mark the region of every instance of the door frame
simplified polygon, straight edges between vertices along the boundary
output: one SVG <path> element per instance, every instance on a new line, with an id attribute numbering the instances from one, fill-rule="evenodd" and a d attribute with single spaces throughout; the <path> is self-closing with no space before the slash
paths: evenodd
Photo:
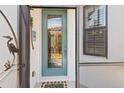
<path id="1" fill-rule="evenodd" d="M 78 20 L 79 14 L 78 16 L 79 11 L 78 10 L 78 6 L 66 5 L 51 6 L 44 6 L 40 5 L 42 6 L 32 5 L 34 6 L 28 6 L 29 10 L 29 12 L 31 8 L 52 8 L 67 9 L 75 9 L 75 86 L 77 89 L 78 85 L 78 80 L 79 82 L 78 75 L 79 72 L 78 67 L 78 58 L 79 60 L 78 56 L 79 58 L 78 53 Z M 30 54 L 30 44 L 26 46 L 27 51 L 26 52 L 27 56 L 27 60 L 28 66 L 30 66 L 30 56 L 29 58 Z M 30 29 L 28 29 L 29 31 L 27 31 L 26 35 L 27 33 L 26 41 L 30 41 L 30 33 Z M 19 31 L 19 38 L 23 38 L 23 36 L 21 33 L 20 35 L 21 31 L 20 29 Z M 29 67 L 25 70 L 29 73 L 30 73 L 30 69 L 30 67 Z M 25 20 L 28 22 L 29 22 L 30 13 L 29 13 L 28 17 L 29 15 L 28 19 Z M 20 45 L 21 47 L 22 43 L 20 43 L 24 41 L 20 40 L 19 39 Z M 29 75 L 27 78 L 25 77 L 27 79 L 30 81 L 30 74 Z M 29 88 L 30 83 L 31 82 L 26 82 Z M 22 59 L 20 56 L 20 64 L 22 60 Z M 29 28 L 29 24 L 26 26 Z M 21 74 L 21 71 L 20 72 Z"/>
<path id="2" fill-rule="evenodd" d="M 30 13 L 29 9 L 30 10 L 28 5 L 19 5 L 18 9 L 17 13 L 18 11 L 18 26 L 19 42 L 19 51 L 20 49 L 19 54 L 19 65 L 18 63 L 19 67 L 19 87 L 22 88 L 29 88 L 30 86 L 30 41 L 29 43 L 30 39 L 30 35 L 29 20 Z M 23 26 L 24 24 L 25 26 L 25 27 Z"/>

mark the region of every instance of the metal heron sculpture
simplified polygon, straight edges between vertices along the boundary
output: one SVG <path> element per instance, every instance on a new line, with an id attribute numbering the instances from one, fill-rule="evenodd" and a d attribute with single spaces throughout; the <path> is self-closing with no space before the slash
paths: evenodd
<path id="1" fill-rule="evenodd" d="M 4 38 L 8 38 L 9 39 L 7 43 L 8 48 L 11 54 L 12 53 L 14 58 L 13 58 L 13 61 L 11 65 L 11 61 L 8 60 L 8 62 L 5 63 L 5 65 L 4 65 L 6 69 L 4 71 L 6 71 L 11 68 L 11 67 L 15 65 L 14 62 L 15 62 L 15 53 L 18 53 L 18 56 L 19 56 L 19 50 L 21 50 L 19 49 L 19 46 L 17 41 L 16 35 L 14 30 L 12 26 L 10 23 L 9 19 L 7 18 L 7 16 L 4 14 L 4 12 L 2 12 L 2 10 L 0 9 L 0 13 L 3 17 L 5 19 L 6 23 L 7 23 L 13 36 L 13 38 L 9 36 L 4 36 Z M 20 87 L 22 85 L 20 84 L 20 80 L 18 80 L 18 87 Z M 17 74 L 18 74 L 17 76 L 18 76 L 18 79 L 19 79 L 19 75 L 21 75 L 19 74 L 20 71 L 19 70 L 17 71 L 18 72 Z M 14 39 L 15 42 L 15 45 L 13 43 L 10 42 Z M 20 66 L 19 62 L 17 62 L 17 66 Z M 20 67 L 17 68 L 20 69 Z M 2 72 L 4 72 L 2 71 Z"/>
<path id="2" fill-rule="evenodd" d="M 13 43 L 10 42 L 14 39 L 10 36 L 2 36 L 5 38 L 9 39 L 7 42 L 7 46 L 9 50 L 10 54 L 11 52 L 13 56 L 13 63 L 15 60 L 15 53 L 18 53 L 18 50 Z"/>
<path id="3" fill-rule="evenodd" d="M 2 11 L 1 9 L 0 12 L 0 13 L 3 17 L 7 23 L 13 36 L 13 39 L 12 37 L 10 36 L 2 36 L 5 38 L 9 39 L 7 42 L 7 47 L 8 47 L 10 54 L 11 52 L 13 56 L 13 60 L 12 65 L 14 64 L 15 58 L 15 53 L 18 53 L 19 52 L 18 43 L 17 45 L 17 40 L 14 29 L 13 29 L 11 24 L 10 23 L 10 22 L 6 16 Z M 15 42 L 15 46 L 13 43 L 10 42 L 13 40 L 14 37 Z"/>

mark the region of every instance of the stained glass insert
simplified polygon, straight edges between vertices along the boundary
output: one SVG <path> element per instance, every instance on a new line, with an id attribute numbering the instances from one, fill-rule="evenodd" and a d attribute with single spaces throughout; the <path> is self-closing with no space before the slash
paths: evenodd
<path id="1" fill-rule="evenodd" d="M 55 68 L 62 67 L 62 16 L 60 15 L 48 15 L 48 68 Z"/>

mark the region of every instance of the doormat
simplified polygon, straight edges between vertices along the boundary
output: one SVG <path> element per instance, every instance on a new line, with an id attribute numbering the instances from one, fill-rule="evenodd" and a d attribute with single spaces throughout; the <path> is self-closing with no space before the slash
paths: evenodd
<path id="1" fill-rule="evenodd" d="M 67 81 L 49 81 L 45 82 L 42 82 L 41 87 L 42 88 L 67 88 Z"/>

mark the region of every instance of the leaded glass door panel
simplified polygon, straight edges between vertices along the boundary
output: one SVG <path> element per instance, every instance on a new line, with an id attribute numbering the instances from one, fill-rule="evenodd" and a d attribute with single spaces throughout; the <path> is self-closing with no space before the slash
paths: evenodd
<path id="1" fill-rule="evenodd" d="M 65 9 L 46 9 L 46 8 L 42 10 L 42 29 L 43 27 L 42 32 L 42 76 L 63 76 L 67 75 L 67 13 Z"/>

